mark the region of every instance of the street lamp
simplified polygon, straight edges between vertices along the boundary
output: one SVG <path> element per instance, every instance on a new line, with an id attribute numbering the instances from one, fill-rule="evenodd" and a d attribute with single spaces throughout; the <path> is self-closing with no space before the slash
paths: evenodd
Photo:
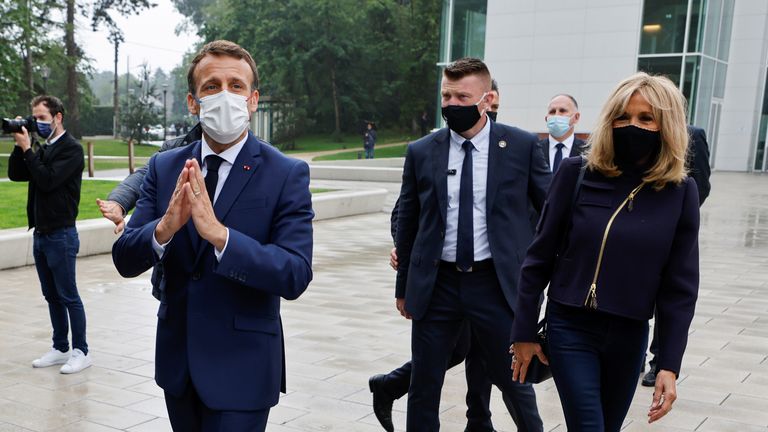
<path id="1" fill-rule="evenodd" d="M 166 139 L 167 125 L 167 107 L 166 102 L 167 90 L 168 86 L 167 84 L 163 84 L 163 137 L 163 141 L 164 143 Z"/>
<path id="2" fill-rule="evenodd" d="M 47 81 L 50 75 L 51 70 L 50 69 L 47 65 L 45 65 L 41 67 L 41 73 L 44 83 L 44 93 L 47 94 Z"/>

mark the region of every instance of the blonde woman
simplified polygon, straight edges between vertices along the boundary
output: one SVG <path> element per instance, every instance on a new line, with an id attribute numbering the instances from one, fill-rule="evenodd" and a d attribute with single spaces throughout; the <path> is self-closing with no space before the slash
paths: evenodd
<path id="1" fill-rule="evenodd" d="M 523 383 L 533 356 L 550 365 L 570 431 L 619 431 L 632 401 L 647 344 L 648 323 L 656 307 L 660 342 L 657 378 L 648 420 L 653 423 L 671 410 L 676 397 L 676 382 L 697 297 L 699 278 L 698 240 L 699 204 L 696 183 L 686 175 L 685 162 L 688 139 L 685 121 L 685 100 L 675 85 L 666 78 L 639 73 L 622 81 L 609 97 L 593 133 L 583 173 L 581 158 L 566 158 L 554 178 L 537 229 L 536 237 L 529 249 L 521 271 L 513 329 L 513 379 Z M 549 283 L 547 317 L 548 359 L 536 341 L 539 296 Z"/>

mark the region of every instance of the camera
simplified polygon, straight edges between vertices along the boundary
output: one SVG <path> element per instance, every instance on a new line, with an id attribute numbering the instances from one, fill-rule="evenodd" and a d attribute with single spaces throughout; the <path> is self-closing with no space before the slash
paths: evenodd
<path id="1" fill-rule="evenodd" d="M 37 122 L 33 116 L 29 116 L 21 119 L 14 119 L 2 118 L 2 130 L 4 134 L 18 133 L 22 132 L 22 127 L 25 127 L 29 133 L 36 132 L 38 131 L 37 126 Z"/>

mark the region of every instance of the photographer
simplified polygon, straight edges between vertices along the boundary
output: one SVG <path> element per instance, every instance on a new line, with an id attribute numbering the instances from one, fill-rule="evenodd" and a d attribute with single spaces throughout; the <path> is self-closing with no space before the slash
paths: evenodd
<path id="1" fill-rule="evenodd" d="M 84 165 L 82 146 L 63 127 L 64 106 L 58 98 L 51 96 L 37 96 L 31 101 L 32 117 L 24 121 L 17 117 L 16 125 L 3 125 L 6 132 L 12 132 L 16 143 L 9 160 L 8 176 L 11 181 L 29 181 L 27 211 L 29 229 L 34 228 L 33 254 L 43 294 L 48 304 L 53 333 L 53 346 L 51 350 L 32 362 L 33 368 L 62 365 L 60 372 L 66 374 L 79 372 L 91 365 L 86 338 L 86 320 L 83 305 L 77 290 L 75 272 L 75 259 L 79 249 L 79 240 L 75 225 L 80 197 L 82 172 Z M 34 131 L 46 141 L 36 152 L 32 150 L 30 133 Z M 70 322 L 72 329 L 72 348 L 70 352 L 68 336 Z"/>

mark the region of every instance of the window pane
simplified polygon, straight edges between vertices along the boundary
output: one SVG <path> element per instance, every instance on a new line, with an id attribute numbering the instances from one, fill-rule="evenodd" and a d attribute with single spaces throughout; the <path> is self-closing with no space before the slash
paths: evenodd
<path id="1" fill-rule="evenodd" d="M 447 49 L 447 45 L 450 40 L 450 30 L 448 13 L 449 11 L 449 5 L 451 0 L 443 0 L 442 16 L 441 21 L 441 27 L 440 48 L 439 61 L 442 63 L 446 63 L 450 61 L 448 57 Z"/>
<path id="2" fill-rule="evenodd" d="M 719 41 L 718 58 L 724 61 L 728 60 L 729 49 L 731 40 L 731 33 L 733 18 L 734 0 L 725 0 L 723 5 L 721 25 L 719 37 Z"/>
<path id="3" fill-rule="evenodd" d="M 722 0 L 709 0 L 706 16 L 706 20 L 703 50 L 705 54 L 714 57 L 716 56 L 717 46 L 719 42 L 719 32 L 722 8 Z"/>
<path id="4" fill-rule="evenodd" d="M 710 111 L 713 93 L 714 69 L 715 69 L 714 61 L 707 58 L 702 58 L 701 63 L 696 101 L 695 118 L 694 124 L 706 130 L 708 127 Z"/>
<path id="5" fill-rule="evenodd" d="M 701 45 L 703 34 L 703 27 L 706 7 L 707 5 L 707 0 L 692 0 L 691 15 L 689 31 L 688 52 L 701 52 Z"/>
<path id="6" fill-rule="evenodd" d="M 660 75 L 665 75 L 677 85 L 679 86 L 680 81 L 680 77 L 682 57 L 680 55 L 675 57 L 664 57 L 642 58 L 638 59 L 638 70 L 651 74 Z"/>
<path id="7" fill-rule="evenodd" d="M 487 0 L 454 0 L 454 7 L 452 36 L 452 44 L 451 61 L 464 57 L 476 57 L 482 59 L 484 56 L 485 34 L 487 7 Z"/>
<path id="8" fill-rule="evenodd" d="M 688 0 L 646 0 L 644 5 L 640 52 L 642 54 L 669 53 L 679 53 L 683 51 Z"/>
<path id="9" fill-rule="evenodd" d="M 685 60 L 686 62 L 682 91 L 688 103 L 688 121 L 691 122 L 695 117 L 695 112 L 697 92 L 697 84 L 699 76 L 699 65 L 701 57 L 699 56 L 687 56 Z"/>
<path id="10" fill-rule="evenodd" d="M 715 68 L 715 76 L 713 92 L 713 96 L 717 98 L 724 98 L 724 89 L 725 85 L 727 68 L 727 64 L 717 62 Z"/>

